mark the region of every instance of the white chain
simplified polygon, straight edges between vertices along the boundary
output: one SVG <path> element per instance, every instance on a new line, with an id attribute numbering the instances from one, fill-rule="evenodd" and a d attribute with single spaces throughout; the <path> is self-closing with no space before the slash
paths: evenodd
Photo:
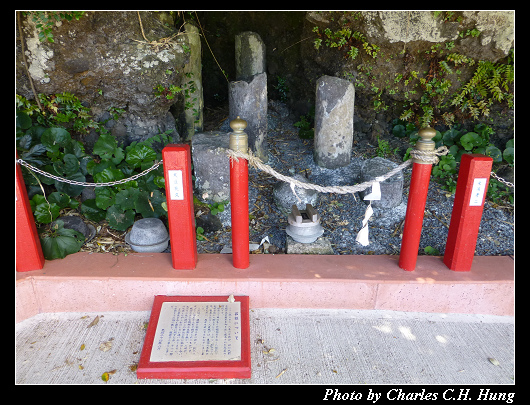
<path id="1" fill-rule="evenodd" d="M 495 173 L 493 171 L 490 173 L 492 177 L 493 177 L 500 182 L 507 186 L 511 188 L 514 188 L 514 184 L 500 177 Z"/>
<path id="2" fill-rule="evenodd" d="M 158 168 L 163 162 L 162 160 L 156 161 L 153 166 L 129 178 L 105 183 L 96 183 L 82 182 L 71 180 L 56 176 L 41 170 L 33 166 L 21 159 L 17 159 L 16 162 L 37 173 L 49 178 L 53 179 L 57 181 L 79 186 L 88 187 L 97 187 L 112 186 L 126 183 L 137 179 Z"/>

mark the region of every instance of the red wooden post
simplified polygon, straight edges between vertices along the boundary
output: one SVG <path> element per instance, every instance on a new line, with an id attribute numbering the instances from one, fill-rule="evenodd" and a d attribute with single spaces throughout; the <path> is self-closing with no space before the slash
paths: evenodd
<path id="1" fill-rule="evenodd" d="M 249 267 L 249 225 L 248 180 L 248 161 L 242 158 L 236 159 L 230 157 L 230 187 L 231 209 L 232 237 L 232 249 L 233 267 L 241 269 L 245 269 Z M 231 121 L 230 125 L 234 132 L 230 134 L 230 149 L 247 153 L 248 151 L 248 138 L 247 134 L 243 132 L 248 124 L 238 116 L 236 119 Z"/>
<path id="2" fill-rule="evenodd" d="M 29 201 L 26 188 L 23 179 L 21 169 L 16 162 L 16 180 L 15 184 L 16 212 L 16 271 L 22 272 L 41 269 L 43 268 L 45 259 L 44 258 L 35 222 Z"/>
<path id="3" fill-rule="evenodd" d="M 493 159 L 481 154 L 463 154 L 461 160 L 453 208 L 443 261 L 452 271 L 470 271 L 474 255 L 486 192 L 488 187 L 489 180 Z"/>
<path id="4" fill-rule="evenodd" d="M 172 264 L 174 269 L 194 269 L 197 262 L 197 250 L 193 200 L 190 145 L 182 144 L 180 145 L 168 145 L 162 150 L 167 206 L 172 259 Z"/>
<path id="5" fill-rule="evenodd" d="M 421 233 L 423 220 L 431 172 L 433 164 L 414 159 L 405 220 L 399 261 L 398 266 L 404 270 L 409 271 L 413 271 L 416 266 Z M 432 128 L 428 127 L 420 130 L 418 135 L 422 138 L 416 143 L 416 150 L 433 151 L 436 143 L 431 139 L 436 135 L 436 131 Z"/>

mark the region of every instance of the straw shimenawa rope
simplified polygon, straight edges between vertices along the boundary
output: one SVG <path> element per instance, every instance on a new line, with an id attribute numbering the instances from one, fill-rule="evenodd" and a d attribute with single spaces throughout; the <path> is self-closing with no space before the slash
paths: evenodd
<path id="1" fill-rule="evenodd" d="M 401 171 L 412 163 L 412 158 L 383 175 L 371 180 L 351 186 L 322 186 L 310 183 L 302 182 L 292 177 L 286 176 L 278 172 L 269 166 L 263 163 L 258 157 L 254 156 L 250 150 L 248 154 L 241 152 L 228 149 L 227 154 L 236 161 L 240 158 L 246 159 L 252 167 L 259 169 L 282 181 L 290 183 L 294 192 L 294 186 L 306 189 L 315 190 L 322 193 L 329 193 L 348 194 L 362 191 L 369 187 L 376 182 L 381 182 L 393 176 Z M 445 155 L 449 152 L 445 145 L 433 151 L 424 151 L 412 150 L 410 153 L 411 157 L 426 163 L 434 164 L 438 163 L 438 156 Z"/>

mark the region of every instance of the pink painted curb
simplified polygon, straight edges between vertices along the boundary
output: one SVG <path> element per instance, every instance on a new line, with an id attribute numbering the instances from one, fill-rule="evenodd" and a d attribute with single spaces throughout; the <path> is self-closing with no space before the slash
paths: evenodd
<path id="1" fill-rule="evenodd" d="M 491 256 L 475 256 L 471 272 L 453 272 L 443 264 L 443 257 L 419 256 L 415 272 L 405 272 L 398 267 L 398 256 L 384 255 L 355 256 L 351 255 L 251 255 L 249 269 L 233 268 L 231 255 L 211 254 L 199 254 L 197 266 L 195 270 L 176 270 L 172 268 L 171 255 L 164 253 L 149 254 L 139 253 L 118 256 L 85 252 L 71 255 L 62 260 L 46 261 L 43 269 L 16 274 L 16 323 L 42 312 L 142 311 L 151 310 L 154 295 L 215 295 L 236 294 L 250 296 L 250 308 L 324 308 L 379 309 L 402 311 L 514 315 L 514 261 L 511 257 Z"/>

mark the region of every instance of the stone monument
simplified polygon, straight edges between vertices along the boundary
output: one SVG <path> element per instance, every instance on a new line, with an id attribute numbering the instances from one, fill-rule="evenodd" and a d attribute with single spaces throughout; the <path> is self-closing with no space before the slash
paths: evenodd
<path id="1" fill-rule="evenodd" d="M 195 188 L 198 192 L 198 195 L 204 200 L 212 202 L 220 202 L 230 200 L 230 178 L 229 159 L 226 153 L 229 148 L 229 133 L 217 131 L 208 131 L 195 134 L 192 139 L 191 147 L 195 178 Z"/>
<path id="2" fill-rule="evenodd" d="M 248 135 L 248 142 L 250 150 L 265 163 L 268 159 L 267 132 L 267 75 L 265 71 L 265 45 L 257 33 L 251 32 L 244 32 L 237 35 L 235 40 L 236 66 L 236 81 L 229 82 L 229 119 L 234 120 L 238 115 L 248 123 L 245 131 Z"/>
<path id="3" fill-rule="evenodd" d="M 265 53 L 266 47 L 258 33 L 247 31 L 236 35 L 235 40 L 236 75 L 236 80 L 244 80 L 261 73 L 265 73 L 266 65 Z"/>
<path id="4" fill-rule="evenodd" d="M 330 76 L 323 76 L 317 81 L 316 94 L 314 148 L 314 157 L 315 163 L 322 167 L 330 169 L 346 166 L 350 163 L 353 138 L 353 124 L 355 91 L 353 84 L 346 80 Z"/>
<path id="5" fill-rule="evenodd" d="M 184 27 L 187 34 L 188 42 L 190 49 L 190 56 L 189 63 L 184 67 L 183 72 L 185 76 L 183 80 L 184 85 L 183 89 L 184 95 L 184 110 L 181 115 L 183 122 L 181 130 L 181 136 L 186 140 L 191 140 L 194 134 L 203 130 L 203 110 L 204 104 L 202 82 L 201 42 L 198 28 L 194 25 L 190 23 L 185 23 Z"/>

